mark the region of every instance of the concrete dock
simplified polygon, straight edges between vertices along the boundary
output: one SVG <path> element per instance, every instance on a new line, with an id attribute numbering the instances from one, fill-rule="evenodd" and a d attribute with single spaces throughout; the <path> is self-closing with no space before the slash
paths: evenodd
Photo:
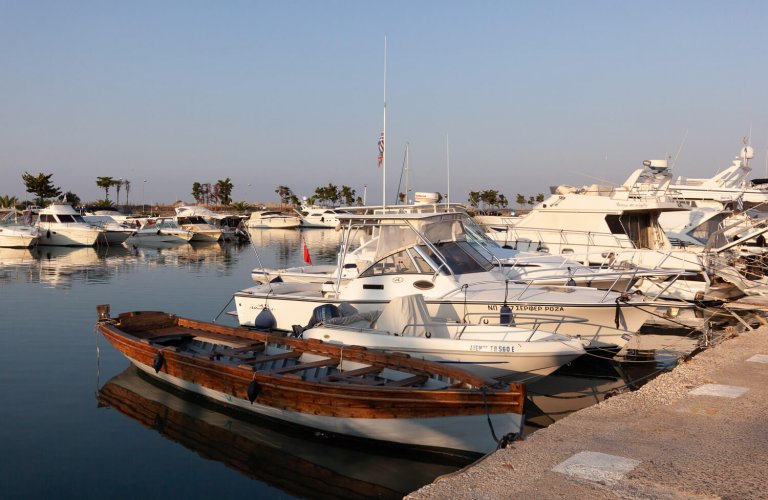
<path id="1" fill-rule="evenodd" d="M 432 483 L 408 495 L 408 499 L 433 499 L 570 498 L 574 499 L 613 498 L 669 499 L 690 498 L 768 498 L 768 326 L 736 334 L 654 379 L 637 391 L 618 395 L 569 416 L 451 475 L 438 478 Z"/>

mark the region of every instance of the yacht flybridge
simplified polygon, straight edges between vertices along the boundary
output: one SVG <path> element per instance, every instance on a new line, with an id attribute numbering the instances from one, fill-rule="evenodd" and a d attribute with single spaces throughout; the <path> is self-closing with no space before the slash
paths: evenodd
<path id="1" fill-rule="evenodd" d="M 432 316 L 469 324 L 525 324 L 532 329 L 578 336 L 591 342 L 591 347 L 623 346 L 660 304 L 640 296 L 576 286 L 536 285 L 510 280 L 496 258 L 473 239 L 471 226 L 465 213 L 385 213 L 368 215 L 344 215 L 340 220 L 345 232 L 339 264 L 349 261 L 344 257 L 357 242 L 368 249 L 355 263 L 358 275 L 345 281 L 338 279 L 332 283 L 269 282 L 239 291 L 234 295 L 240 324 L 246 326 L 269 327 L 290 331 L 295 325 L 308 323 L 316 307 L 327 304 L 339 305 L 344 302 L 353 305 L 360 313 L 380 310 L 393 298 L 421 292 Z"/>
<path id="2" fill-rule="evenodd" d="M 689 178 L 679 177 L 672 182 L 669 187 L 678 193 L 681 199 L 689 201 L 716 201 L 726 204 L 735 203 L 747 208 L 759 205 L 762 210 L 768 209 L 768 178 L 747 180 L 747 176 L 753 171 L 748 162 L 754 158 L 754 151 L 751 146 L 745 145 L 740 149 L 739 153 L 728 168 L 722 170 L 710 178 Z M 666 169 L 666 165 L 662 165 L 662 169 Z"/>

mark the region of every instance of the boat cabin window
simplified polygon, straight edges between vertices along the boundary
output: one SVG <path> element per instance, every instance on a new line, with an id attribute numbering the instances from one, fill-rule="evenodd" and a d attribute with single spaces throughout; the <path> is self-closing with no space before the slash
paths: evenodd
<path id="1" fill-rule="evenodd" d="M 633 242 L 637 248 L 646 249 L 654 249 L 659 247 L 657 238 L 659 229 L 658 222 L 658 215 L 651 213 L 641 213 L 637 214 L 623 214 L 620 221 L 625 228 L 626 233 Z"/>
<path id="2" fill-rule="evenodd" d="M 723 213 L 720 213 L 709 219 L 695 228 L 690 234 L 694 238 L 702 244 L 706 245 L 710 237 L 711 236 L 719 231 L 723 226 L 723 221 L 726 219 L 727 215 Z M 720 240 L 716 244 L 725 244 L 724 236 L 718 239 Z"/>
<path id="3" fill-rule="evenodd" d="M 206 221 L 200 216 L 188 216 L 186 217 L 178 217 L 178 223 L 181 224 L 206 224 Z"/>
<path id="4" fill-rule="evenodd" d="M 494 267 L 493 263 L 476 250 L 471 244 L 465 241 L 440 242 L 436 246 L 438 250 L 454 274 L 461 274 L 490 271 Z M 430 248 L 425 246 L 418 247 L 423 251 L 438 264 L 443 261 L 439 257 L 434 255 Z"/>
<path id="5" fill-rule="evenodd" d="M 619 215 L 612 214 L 610 215 L 606 215 L 605 220 L 612 234 L 625 234 L 624 228 L 621 224 Z"/>
<path id="6" fill-rule="evenodd" d="M 40 214 L 40 221 L 43 222 L 53 223 L 57 222 L 56 218 L 51 214 Z"/>
<path id="7" fill-rule="evenodd" d="M 405 248 L 404 250 L 388 256 L 380 260 L 360 274 L 361 277 L 366 277 L 389 274 L 430 274 L 434 272 L 431 266 L 416 252 Z"/>
<path id="8" fill-rule="evenodd" d="M 658 214 L 648 212 L 642 213 L 624 214 L 620 216 L 616 215 L 607 215 L 605 219 L 610 229 L 612 234 L 626 234 L 637 248 L 644 249 L 652 249 L 659 248 L 659 235 L 661 230 L 658 224 Z"/>

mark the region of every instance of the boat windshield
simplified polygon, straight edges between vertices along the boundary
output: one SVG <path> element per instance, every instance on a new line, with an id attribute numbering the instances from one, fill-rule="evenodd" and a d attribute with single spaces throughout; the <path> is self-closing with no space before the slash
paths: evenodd
<path id="1" fill-rule="evenodd" d="M 61 223 L 86 223 L 82 216 L 78 214 L 58 214 L 57 217 Z"/>
<path id="2" fill-rule="evenodd" d="M 459 274 L 488 271 L 494 267 L 491 254 L 475 241 L 474 232 L 468 232 L 465 220 L 460 214 L 444 214 L 439 216 L 422 219 L 411 219 L 405 223 L 398 221 L 384 223 L 376 227 L 378 233 L 373 267 L 379 266 L 380 272 L 397 272 L 398 265 L 387 266 L 383 263 L 394 258 L 393 264 L 397 264 L 397 256 L 407 249 L 418 248 L 418 252 L 412 251 L 411 255 L 421 253 L 433 261 L 435 267 L 440 267 L 444 262 L 449 268 L 444 271 Z M 414 267 L 419 268 L 418 262 Z M 437 249 L 437 256 L 433 248 Z"/>
<path id="3" fill-rule="evenodd" d="M 178 217 L 178 223 L 181 224 L 207 224 L 207 222 L 200 216 L 184 216 L 182 217 Z"/>
<path id="4" fill-rule="evenodd" d="M 157 222 L 156 226 L 159 228 L 175 229 L 179 229 L 179 227 L 177 223 L 170 219 L 162 219 Z"/>
<path id="5" fill-rule="evenodd" d="M 440 242 L 436 246 L 440 254 L 454 274 L 464 274 L 490 271 L 494 267 L 493 263 L 484 256 L 470 243 L 466 241 Z M 436 258 L 430 248 L 425 245 L 418 247 L 437 262 L 440 262 L 439 258 Z"/>

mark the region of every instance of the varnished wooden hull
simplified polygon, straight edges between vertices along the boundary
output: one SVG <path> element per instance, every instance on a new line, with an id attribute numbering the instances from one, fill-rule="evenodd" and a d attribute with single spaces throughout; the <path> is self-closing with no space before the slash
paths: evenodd
<path id="1" fill-rule="evenodd" d="M 524 389 L 519 385 L 500 385 L 451 368 L 402 356 L 394 356 L 353 347 L 342 348 L 318 342 L 289 339 L 279 340 L 296 352 L 304 352 L 296 365 L 281 366 L 271 360 L 281 355 L 266 355 L 262 358 L 270 360 L 263 370 L 259 361 L 239 362 L 211 351 L 211 356 L 185 351 L 174 345 L 161 345 L 155 340 L 173 335 L 205 340 L 208 345 L 213 339 L 222 342 L 221 349 L 232 351 L 243 345 L 275 341 L 275 336 L 242 329 L 192 321 L 161 313 L 134 313 L 98 323 L 98 328 L 107 340 L 143 371 L 181 389 L 202 395 L 217 402 L 276 419 L 325 431 L 349 436 L 437 449 L 482 453 L 493 451 L 499 443 L 492 437 L 521 432 Z M 384 373 L 404 371 L 414 376 L 386 382 L 358 381 L 352 374 L 366 371 L 366 367 L 386 366 Z M 453 383 L 447 387 L 440 387 L 433 374 L 439 374 Z M 254 380 L 258 389 L 255 399 L 251 404 L 248 390 Z M 408 380 L 428 378 L 422 386 L 408 386 Z M 173 325 L 151 326 L 171 320 Z M 158 353 L 162 353 L 162 362 L 158 364 Z M 493 433 L 488 423 L 489 416 L 493 426 Z"/>
<path id="2" fill-rule="evenodd" d="M 452 459 L 442 462 L 418 461 L 382 450 L 377 454 L 370 447 L 360 448 L 356 442 L 353 446 L 333 446 L 339 441 L 318 436 L 313 432 L 301 432 L 295 427 L 277 426 L 260 419 L 250 419 L 246 414 L 224 410 L 213 405 L 177 394 L 144 379 L 133 366 L 106 382 L 97 395 L 98 403 L 116 410 L 151 430 L 194 451 L 207 459 L 216 460 L 249 477 L 262 481 L 291 495 L 303 498 L 361 498 L 400 498 L 439 477 L 469 463 L 468 459 Z M 409 474 L 397 474 L 402 470 L 407 470 Z"/>

